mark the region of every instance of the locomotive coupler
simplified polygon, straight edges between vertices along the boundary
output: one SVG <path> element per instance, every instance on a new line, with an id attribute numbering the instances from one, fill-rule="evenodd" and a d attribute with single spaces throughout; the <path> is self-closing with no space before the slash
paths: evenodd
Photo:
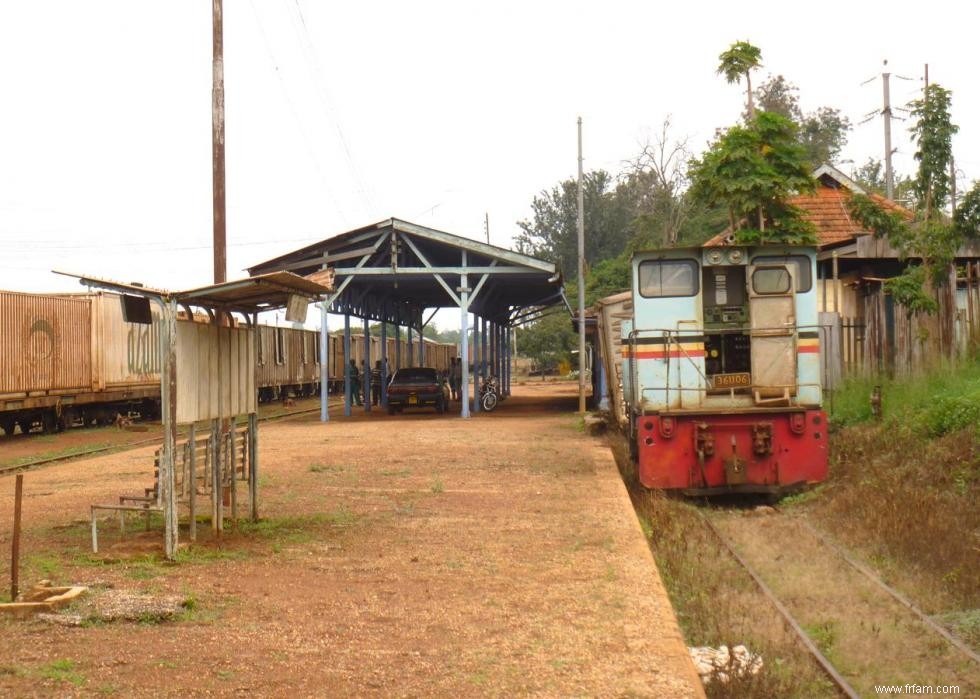
<path id="1" fill-rule="evenodd" d="M 729 485 L 737 485 L 746 483 L 746 462 L 738 457 L 737 453 L 735 436 L 733 435 L 731 439 L 732 452 L 731 456 L 723 461 L 725 470 L 726 482 Z"/>
<path id="2" fill-rule="evenodd" d="M 772 453 L 772 423 L 757 423 L 752 426 L 753 447 L 753 451 L 756 456 L 766 456 Z"/>
<path id="3" fill-rule="evenodd" d="M 710 457 L 714 455 L 715 451 L 714 436 L 709 430 L 709 425 L 706 423 L 697 423 L 695 430 L 695 450 L 705 457 Z"/>

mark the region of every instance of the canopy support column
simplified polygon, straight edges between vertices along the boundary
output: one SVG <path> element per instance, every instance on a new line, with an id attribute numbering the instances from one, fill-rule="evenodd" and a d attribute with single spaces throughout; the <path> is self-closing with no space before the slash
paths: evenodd
<path id="1" fill-rule="evenodd" d="M 468 330 L 469 312 L 468 308 L 469 300 L 468 275 L 464 273 L 461 276 L 460 296 L 461 328 L 460 338 L 461 342 L 460 372 L 460 392 L 461 416 L 465 419 L 470 418 L 469 389 L 469 345 Z M 465 269 L 467 262 L 467 252 L 462 250 L 462 265 Z"/>
<path id="2" fill-rule="evenodd" d="M 357 363 L 352 359 L 351 352 L 351 340 L 350 313 L 347 309 L 345 312 L 344 337 L 344 413 L 345 417 L 350 417 L 352 413 L 351 407 L 352 401 L 352 384 L 351 365 L 353 361 L 355 368 Z"/>
<path id="3" fill-rule="evenodd" d="M 474 312 L 474 327 L 473 334 L 474 354 L 473 358 L 474 376 L 474 386 L 473 409 L 474 414 L 479 413 L 481 409 L 481 396 L 480 392 L 481 378 L 481 364 L 483 353 L 486 349 L 481 346 L 481 330 L 482 318 Z"/>
<path id="4" fill-rule="evenodd" d="M 402 367 L 401 349 L 402 343 L 400 325 L 397 321 L 394 325 L 395 349 L 395 359 L 394 366 L 395 372 Z"/>
<path id="5" fill-rule="evenodd" d="M 407 367 L 413 367 L 414 365 L 412 331 L 412 324 L 410 319 L 406 325 L 407 341 Z"/>
<path id="6" fill-rule="evenodd" d="M 321 422 L 329 422 L 328 404 L 329 382 L 329 341 L 328 318 L 328 302 L 324 300 L 321 304 L 320 354 L 319 358 L 320 364 L 320 418 Z M 254 332 L 258 333 L 257 326 Z"/>
<path id="7" fill-rule="evenodd" d="M 364 412 L 367 413 L 371 411 L 371 379 L 372 357 L 371 346 L 372 342 L 369 327 L 369 320 L 366 313 L 363 322 L 363 339 L 364 337 L 363 349 L 362 392 L 362 396 L 364 407 Z"/>
<path id="8" fill-rule="evenodd" d="M 387 409 L 388 405 L 387 385 L 388 381 L 388 341 L 387 330 L 388 326 L 387 322 L 382 322 L 381 327 L 381 371 L 380 376 L 381 380 L 380 393 L 380 401 L 382 409 Z"/>

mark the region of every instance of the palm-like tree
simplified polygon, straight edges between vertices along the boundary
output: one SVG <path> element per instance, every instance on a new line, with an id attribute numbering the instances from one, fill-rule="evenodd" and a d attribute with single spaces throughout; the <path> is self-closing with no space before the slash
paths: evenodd
<path id="1" fill-rule="evenodd" d="M 720 63 L 717 69 L 717 73 L 724 76 L 729 84 L 738 83 L 744 75 L 747 85 L 747 107 L 750 120 L 755 115 L 750 74 L 751 70 L 761 65 L 761 50 L 746 41 L 739 41 L 732 44 L 730 48 L 719 56 Z"/>

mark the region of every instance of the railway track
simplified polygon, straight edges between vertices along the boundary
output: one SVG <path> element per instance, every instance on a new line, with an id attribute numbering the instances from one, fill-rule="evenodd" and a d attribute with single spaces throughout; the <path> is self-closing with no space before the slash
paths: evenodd
<path id="1" fill-rule="evenodd" d="M 864 695 L 868 694 L 869 685 L 864 678 L 854 677 L 853 666 L 851 673 L 843 672 L 828 658 L 790 609 L 790 605 L 780 598 L 758 570 L 739 552 L 735 543 L 725 535 L 714 519 L 721 519 L 699 510 L 700 516 L 712 533 L 733 558 L 753 580 L 763 595 L 777 611 L 830 680 L 844 696 L 855 698 L 863 695 L 853 684 L 864 684 Z M 963 658 L 970 659 L 973 671 L 980 668 L 980 656 L 961 639 L 937 623 L 903 595 L 887 584 L 867 566 L 859 562 L 831 540 L 829 536 L 802 518 L 790 517 L 774 507 L 774 514 L 767 516 L 789 519 L 806 531 L 839 561 L 843 561 L 850 569 L 858 572 L 891 600 L 899 604 L 922 625 L 934 633 L 936 642 L 948 644 Z M 967 673 L 968 678 L 977 678 L 976 673 Z M 845 674 L 850 674 L 853 678 L 850 682 Z M 906 621 L 905 626 L 911 630 L 911 625 Z M 883 620 L 882 625 L 889 623 Z"/>
<path id="2" fill-rule="evenodd" d="M 81 451 L 34 460 L 27 462 L 0 466 L 0 477 L 32 470 L 57 463 L 78 459 L 100 454 L 117 453 L 127 451 L 154 444 L 162 446 L 163 440 L 161 436 L 146 439 L 106 446 L 101 446 Z M 259 417 L 258 421 L 263 422 L 286 419 L 301 415 L 320 412 L 320 407 L 291 411 L 287 413 Z"/>

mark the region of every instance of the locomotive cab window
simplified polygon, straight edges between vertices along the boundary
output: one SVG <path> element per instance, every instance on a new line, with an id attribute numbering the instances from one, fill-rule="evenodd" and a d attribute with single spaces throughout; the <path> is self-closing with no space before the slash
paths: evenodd
<path id="1" fill-rule="evenodd" d="M 673 297 L 686 297 L 695 295 L 699 292 L 698 263 L 694 260 L 651 260 L 640 263 L 638 270 L 639 291 L 642 296 L 648 298 Z"/>
<path id="2" fill-rule="evenodd" d="M 770 256 L 759 256 L 752 259 L 752 264 L 759 266 L 794 266 L 794 275 L 796 282 L 795 292 L 800 293 L 809 292 L 812 286 L 811 262 L 810 258 L 804 255 Z"/>
<path id="3" fill-rule="evenodd" d="M 786 294 L 790 292 L 792 285 L 792 278 L 787 268 L 782 266 L 777 267 L 757 267 L 752 274 L 752 280 L 753 290 L 756 294 L 765 295 L 769 295 Z"/>

